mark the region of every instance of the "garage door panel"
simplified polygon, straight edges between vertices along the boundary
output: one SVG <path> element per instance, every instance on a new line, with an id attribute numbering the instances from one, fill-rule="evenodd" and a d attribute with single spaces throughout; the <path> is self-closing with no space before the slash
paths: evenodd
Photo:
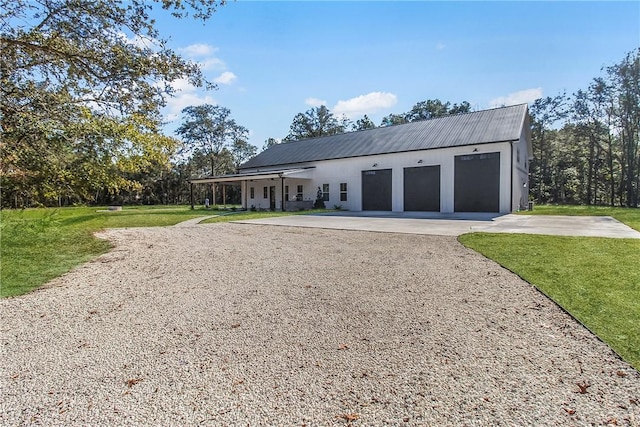
<path id="1" fill-rule="evenodd" d="M 499 212 L 500 178 L 500 152 L 469 155 L 455 156 L 454 211 L 459 212 Z"/>
<path id="2" fill-rule="evenodd" d="M 362 211 L 392 211 L 392 169 L 383 169 L 381 170 L 374 170 L 362 171 Z"/>
<path id="3" fill-rule="evenodd" d="M 440 212 L 440 165 L 434 165 L 432 166 L 416 167 L 404 168 L 404 211 L 419 211 Z"/>

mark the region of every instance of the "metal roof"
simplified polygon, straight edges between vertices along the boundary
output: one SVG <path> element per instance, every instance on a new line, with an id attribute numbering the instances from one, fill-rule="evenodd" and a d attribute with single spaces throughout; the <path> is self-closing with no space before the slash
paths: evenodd
<path id="1" fill-rule="evenodd" d="M 518 140 L 528 117 L 527 104 L 512 106 L 461 114 L 391 126 L 296 141 L 274 145 L 242 165 L 239 169 L 250 169 L 325 160 L 431 149 Z"/>
<path id="2" fill-rule="evenodd" d="M 307 168 L 284 169 L 280 169 L 261 172 L 247 173 L 231 174 L 192 179 L 188 182 L 196 184 L 211 183 L 248 181 L 255 179 L 272 179 L 285 177 L 294 175 L 298 178 L 309 178 L 304 174 L 315 168 L 313 167 L 305 167 Z"/>

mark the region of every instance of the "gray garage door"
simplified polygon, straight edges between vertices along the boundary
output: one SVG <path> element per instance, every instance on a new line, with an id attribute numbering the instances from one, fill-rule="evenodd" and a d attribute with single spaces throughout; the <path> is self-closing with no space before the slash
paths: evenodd
<path id="1" fill-rule="evenodd" d="M 404 211 L 440 211 L 440 165 L 434 166 L 414 167 L 404 168 Z"/>
<path id="2" fill-rule="evenodd" d="M 362 209 L 365 211 L 392 211 L 392 169 L 385 169 L 383 170 L 374 170 L 362 171 Z"/>
<path id="3" fill-rule="evenodd" d="M 455 156 L 454 211 L 459 212 L 499 212 L 500 174 L 500 152 L 471 155 Z"/>

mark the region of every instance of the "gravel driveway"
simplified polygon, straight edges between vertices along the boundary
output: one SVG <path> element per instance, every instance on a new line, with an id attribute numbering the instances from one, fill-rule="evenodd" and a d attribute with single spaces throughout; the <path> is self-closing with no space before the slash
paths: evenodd
<path id="1" fill-rule="evenodd" d="M 3 357 L 0 368 L 0 425 L 287 425 L 603 425 L 640 425 L 640 375 L 594 336 L 520 278 L 459 244 L 454 237 L 295 228 L 236 224 L 211 224 L 198 226 L 109 230 L 103 234 L 117 245 L 114 250 L 56 280 L 46 288 L 21 297 L 0 300 Z"/>

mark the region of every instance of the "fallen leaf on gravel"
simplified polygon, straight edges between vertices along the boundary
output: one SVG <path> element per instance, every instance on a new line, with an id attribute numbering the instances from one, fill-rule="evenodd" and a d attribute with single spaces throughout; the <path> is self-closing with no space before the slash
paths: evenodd
<path id="1" fill-rule="evenodd" d="M 576 384 L 579 388 L 579 389 L 578 393 L 582 394 L 586 394 L 587 392 L 587 390 L 591 385 L 587 383 L 576 383 Z"/>
<path id="2" fill-rule="evenodd" d="M 142 378 L 133 378 L 135 379 L 130 379 L 126 381 L 127 386 L 130 388 L 134 385 L 135 385 L 143 380 Z"/>
<path id="3" fill-rule="evenodd" d="M 573 409 L 570 409 L 564 408 L 565 411 L 570 415 L 576 414 L 574 413 L 577 412 Z"/>
<path id="4" fill-rule="evenodd" d="M 236 324 L 232 324 L 231 327 L 232 328 L 236 328 L 240 327 L 240 323 L 234 323 Z"/>
<path id="5" fill-rule="evenodd" d="M 340 418 L 346 420 L 347 422 L 351 422 L 356 420 L 360 418 L 361 417 L 357 414 L 353 413 L 354 414 L 344 414 L 336 416 L 336 418 Z"/>
<path id="6" fill-rule="evenodd" d="M 339 350 L 345 350 L 349 349 L 349 346 L 345 344 L 343 344 L 339 346 L 338 349 Z"/>
<path id="7" fill-rule="evenodd" d="M 606 421 L 607 426 L 608 425 L 618 425 L 618 421 L 617 418 L 612 418 Z"/>
<path id="8" fill-rule="evenodd" d="M 626 372 L 618 370 L 616 373 L 618 377 L 626 377 Z"/>

